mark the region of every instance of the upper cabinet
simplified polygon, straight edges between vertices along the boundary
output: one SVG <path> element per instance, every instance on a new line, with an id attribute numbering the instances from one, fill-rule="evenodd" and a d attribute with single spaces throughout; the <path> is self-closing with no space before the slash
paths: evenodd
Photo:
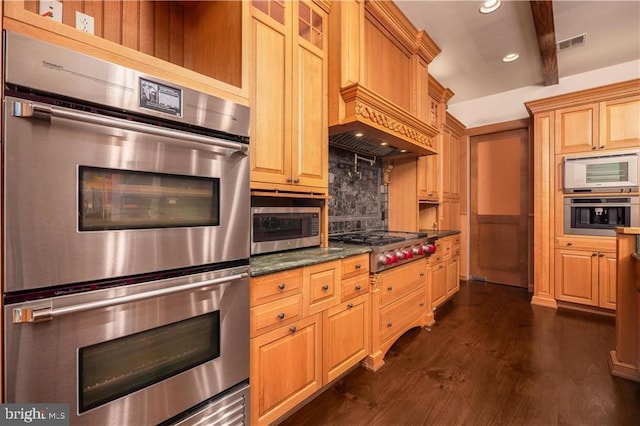
<path id="1" fill-rule="evenodd" d="M 4 28 L 38 38 L 117 63 L 199 90 L 247 104 L 248 95 L 247 50 L 243 45 L 245 23 L 248 16 L 248 7 L 244 2 L 228 1 L 156 1 L 134 0 L 93 0 L 61 2 L 62 8 L 61 22 L 39 15 L 38 1 L 17 1 L 3 2 L 4 14 L 3 24 Z M 76 11 L 91 16 L 94 21 L 94 35 L 76 29 Z"/>
<path id="2" fill-rule="evenodd" d="M 431 123 L 428 95 L 428 65 L 441 50 L 424 31 L 418 31 L 402 13 L 393 2 L 376 0 L 362 1 L 336 1 L 331 8 L 329 27 L 330 46 L 329 55 L 329 123 L 331 136 L 338 135 L 343 142 L 349 133 L 361 133 L 364 140 L 395 147 L 400 153 L 408 152 L 419 155 L 436 153 L 437 126 Z"/>
<path id="3" fill-rule="evenodd" d="M 325 2 L 294 2 L 274 0 L 260 1 L 251 2 L 251 59 L 250 64 L 252 125 L 251 144 L 251 187 L 255 189 L 323 193 L 327 193 L 328 177 L 327 88 L 327 15 L 330 5 Z"/>
<path id="4" fill-rule="evenodd" d="M 640 147 L 640 99 L 636 97 L 626 97 L 626 98 L 597 102 L 557 109 L 555 113 L 556 128 L 555 132 L 556 148 L 556 154 L 561 154 L 623 148 Z"/>

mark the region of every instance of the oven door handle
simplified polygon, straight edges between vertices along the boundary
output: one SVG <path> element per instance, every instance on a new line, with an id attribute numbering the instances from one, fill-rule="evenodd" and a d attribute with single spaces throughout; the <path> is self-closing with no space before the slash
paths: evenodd
<path id="1" fill-rule="evenodd" d="M 116 118 L 99 116 L 60 108 L 53 106 L 47 106 L 37 105 L 27 102 L 14 102 L 13 109 L 13 115 L 17 117 L 26 118 L 32 118 L 38 115 L 46 114 L 55 117 L 97 125 L 109 127 L 115 127 L 125 130 L 132 131 L 179 140 L 179 144 L 183 145 L 187 142 L 230 149 L 244 155 L 248 155 L 248 145 L 242 143 L 227 141 L 221 139 L 194 134 L 181 131 L 153 126 Z"/>
<path id="2" fill-rule="evenodd" d="M 22 307 L 17 307 L 13 309 L 13 323 L 34 323 L 53 320 L 55 317 L 123 304 L 135 302 L 155 297 L 163 296 L 200 288 L 235 281 L 249 277 L 247 271 L 243 273 L 171 287 L 103 300 L 61 307 L 57 307 L 49 306 L 40 308 Z"/>

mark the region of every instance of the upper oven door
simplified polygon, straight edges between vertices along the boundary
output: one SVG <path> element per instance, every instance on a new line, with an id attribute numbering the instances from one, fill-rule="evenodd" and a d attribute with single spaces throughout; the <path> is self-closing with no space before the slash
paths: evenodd
<path id="1" fill-rule="evenodd" d="M 250 213 L 249 164 L 246 145 L 79 111 L 6 97 L 4 111 L 4 214 L 5 292 L 19 291 L 248 258 Z"/>

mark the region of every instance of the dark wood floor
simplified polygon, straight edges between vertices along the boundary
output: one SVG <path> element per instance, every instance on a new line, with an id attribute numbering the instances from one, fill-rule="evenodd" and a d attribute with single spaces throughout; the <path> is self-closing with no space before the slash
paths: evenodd
<path id="1" fill-rule="evenodd" d="M 610 376 L 607 363 L 609 352 L 614 346 L 614 319 L 576 312 L 531 306 L 527 290 L 493 284 L 471 282 L 463 285 L 457 296 L 436 315 L 437 323 L 430 331 L 416 328 L 403 335 L 387 354 L 386 364 L 375 374 L 359 367 L 283 422 L 283 425 L 601 425 L 640 425 L 640 384 Z"/>

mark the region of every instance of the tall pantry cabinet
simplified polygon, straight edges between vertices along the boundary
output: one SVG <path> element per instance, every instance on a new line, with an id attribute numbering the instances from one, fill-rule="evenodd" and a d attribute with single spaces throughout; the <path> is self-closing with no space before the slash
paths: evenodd
<path id="1" fill-rule="evenodd" d="M 602 153 L 603 155 L 640 147 L 640 80 L 633 80 L 601 87 L 525 103 L 534 121 L 534 287 L 533 304 L 556 308 L 559 303 L 601 310 L 613 311 L 616 307 L 616 252 L 615 237 L 564 234 L 564 202 L 567 195 L 593 198 L 594 194 L 563 194 L 562 166 L 565 155 Z M 619 193 L 597 193 L 598 197 L 619 195 Z M 624 196 L 639 196 L 636 192 Z"/>
<path id="2" fill-rule="evenodd" d="M 327 71 L 326 59 L 328 46 L 327 23 L 330 2 L 316 1 L 287 2 L 276 0 L 258 1 L 251 1 L 251 31 L 250 91 L 252 121 L 251 128 L 251 188 L 256 189 L 327 194 L 328 181 Z"/>

